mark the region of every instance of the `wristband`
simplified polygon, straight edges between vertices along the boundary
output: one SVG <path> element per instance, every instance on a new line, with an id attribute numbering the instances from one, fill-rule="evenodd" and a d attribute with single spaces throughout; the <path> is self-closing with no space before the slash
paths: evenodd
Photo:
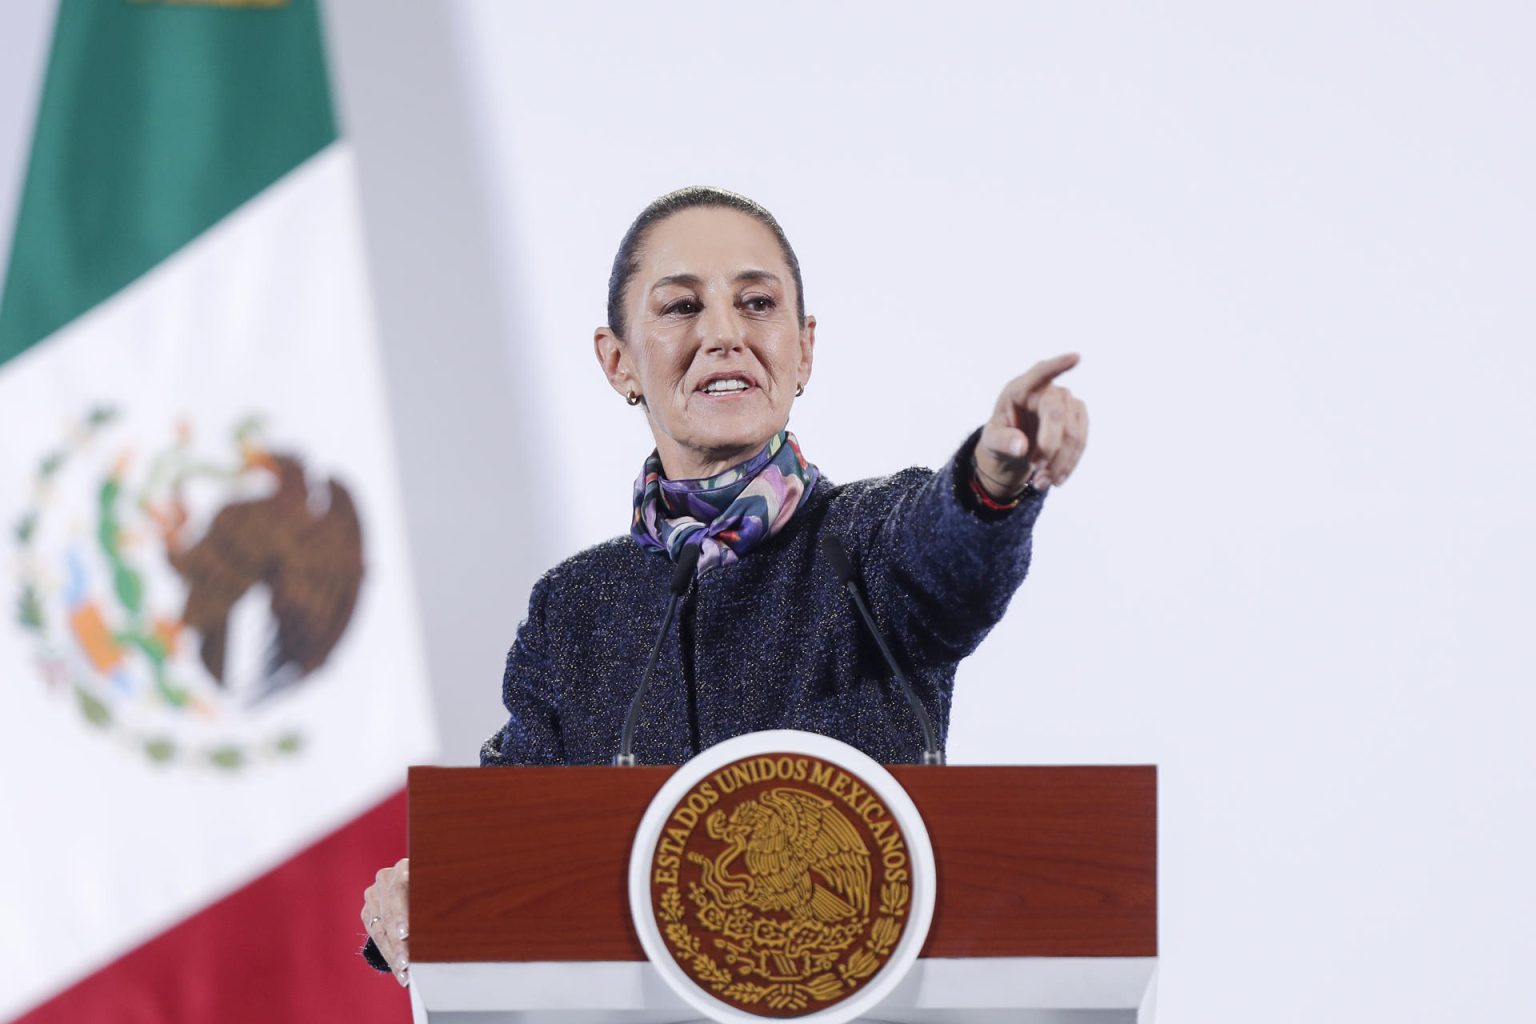
<path id="1" fill-rule="evenodd" d="M 1013 498 L 1001 501 L 992 497 L 986 490 L 981 481 L 984 475 L 979 469 L 973 448 L 970 461 L 971 474 L 968 481 L 971 490 L 980 505 L 988 510 L 997 511 L 1006 511 L 1016 508 L 1030 488 L 1030 484 L 1026 482 L 1025 486 Z"/>
<path id="2" fill-rule="evenodd" d="M 1000 502 L 990 497 L 980 483 L 975 473 L 970 476 L 969 485 L 973 495 L 977 501 L 982 507 L 992 511 L 1008 511 L 1018 507 L 1022 499 L 1022 493 L 1010 501 Z"/>

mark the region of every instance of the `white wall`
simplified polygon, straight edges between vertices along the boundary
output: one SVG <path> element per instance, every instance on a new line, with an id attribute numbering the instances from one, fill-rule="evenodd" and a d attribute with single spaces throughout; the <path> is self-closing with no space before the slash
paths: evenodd
<path id="1" fill-rule="evenodd" d="M 412 4 L 331 4 L 345 114 L 360 151 L 394 401 L 405 417 L 402 459 L 423 589 L 439 612 L 427 632 L 443 705 L 473 707 L 446 742 L 461 749 L 494 728 L 499 663 L 534 571 L 625 526 L 629 485 L 649 444 L 641 419 L 606 388 L 589 354 L 612 252 L 627 222 L 653 196 L 683 183 L 715 182 L 759 198 L 779 215 L 801 255 L 820 341 L 816 375 L 792 422 L 809 455 L 839 481 L 940 460 L 986 414 L 1003 379 L 1057 350 L 1085 353 L 1068 383 L 1089 402 L 1094 433 L 1081 471 L 1051 499 L 1038 531 L 1036 568 L 1005 621 L 961 673 L 950 751 L 957 762 L 1155 762 L 1161 766 L 1162 1020 L 1532 1020 L 1536 887 L 1530 867 L 1536 808 L 1536 658 L 1521 635 L 1536 611 L 1530 388 L 1536 381 L 1533 8 L 1519 3 L 1035 4 L 526 5 L 456 0 L 412 17 Z M 0 13 L 0 218 L 8 218 L 32 101 L 22 61 L 41 62 L 36 1 Z M 557 523 L 507 519 L 512 545 L 481 504 L 513 495 L 530 451 L 601 497 Z M 505 334 L 509 410 L 463 414 L 489 395 L 497 358 L 477 347 L 496 324 Z M 462 293 L 428 340 L 437 280 L 492 293 L 488 306 Z M 426 429 L 454 400 L 444 436 L 459 440 L 499 426 L 526 434 L 436 447 Z M 422 237 L 440 276 L 411 282 Z M 440 519 L 459 507 L 467 527 L 445 544 Z M 430 371 L 446 333 L 448 377 Z"/>
<path id="2" fill-rule="evenodd" d="M 1536 611 L 1528 389 L 1535 380 L 1532 9 L 1522 4 L 1085 5 L 510 5 L 483 0 L 456 4 L 466 75 L 497 187 L 490 202 L 527 333 L 508 339 L 516 363 L 542 382 L 543 450 L 598 499 L 571 509 L 547 561 L 624 529 L 630 481 L 650 444 L 641 419 L 608 390 L 589 353 L 613 249 L 628 222 L 651 197 L 685 183 L 718 183 L 759 198 L 782 219 L 804 262 L 809 309 L 820 317 L 818 370 L 791 423 L 811 457 L 836 480 L 940 461 L 988 411 L 1003 380 L 1058 350 L 1084 352 L 1069 384 L 1089 402 L 1094 432 L 1081 472 L 1050 503 L 1039 527 L 1036 568 L 1004 623 L 962 671 L 950 750 L 958 762 L 1157 762 L 1161 767 L 1162 1016 L 1169 1021 L 1531 1018 L 1536 887 L 1531 880 L 1536 660 L 1517 635 Z"/>

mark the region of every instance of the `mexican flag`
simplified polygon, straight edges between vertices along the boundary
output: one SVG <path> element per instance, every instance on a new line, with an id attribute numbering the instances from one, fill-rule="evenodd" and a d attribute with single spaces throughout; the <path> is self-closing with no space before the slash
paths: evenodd
<path id="1" fill-rule="evenodd" d="M 66 0 L 61 4 L 0 304 L 0 880 L 0 1020 L 174 1022 L 406 1020 L 406 993 L 359 961 L 361 892 L 376 871 L 404 853 L 403 767 L 431 758 L 435 742 L 365 265 L 352 157 L 330 96 L 320 18 L 313 0 L 188 1 Z"/>

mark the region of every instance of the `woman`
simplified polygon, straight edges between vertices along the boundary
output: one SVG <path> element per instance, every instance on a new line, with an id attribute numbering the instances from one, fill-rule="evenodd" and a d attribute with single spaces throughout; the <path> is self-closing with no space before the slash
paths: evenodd
<path id="1" fill-rule="evenodd" d="M 674 563 L 688 545 L 701 549 L 694 582 L 659 657 L 634 744 L 641 762 L 675 764 L 728 737 L 767 728 L 798 728 L 839 738 L 883 762 L 918 761 L 923 736 L 821 550 L 825 537 L 836 537 L 849 552 L 870 605 L 943 739 L 956 666 L 997 622 L 1028 568 L 1032 527 L 1048 487 L 1068 480 L 1084 448 L 1088 422 L 1083 404 L 1053 380 L 1078 362 L 1074 354 L 1047 360 L 1004 386 L 988 420 L 938 473 L 917 469 L 841 487 L 822 477 L 785 428 L 793 402 L 811 379 L 817 322 L 805 315 L 800 266 L 779 225 L 765 208 L 723 189 L 689 188 L 661 197 L 642 212 L 621 243 L 609 282 L 608 323 L 594 335 L 596 357 L 615 392 L 644 412 L 656 444 L 636 483 L 631 532 L 563 562 L 537 583 L 507 662 L 503 688 L 510 720 L 481 750 L 482 764 L 598 764 L 612 759 L 639 674 L 665 613 Z M 372 961 L 408 983 L 407 862 L 381 870 L 363 905 Z"/>

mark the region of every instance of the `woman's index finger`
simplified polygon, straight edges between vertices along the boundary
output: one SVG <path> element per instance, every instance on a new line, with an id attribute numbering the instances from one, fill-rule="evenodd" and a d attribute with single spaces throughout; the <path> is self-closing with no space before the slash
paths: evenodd
<path id="1" fill-rule="evenodd" d="M 1067 353 L 1038 363 L 1011 383 L 1007 390 L 1010 399 L 1016 403 L 1023 403 L 1032 396 L 1048 387 L 1057 377 L 1075 367 L 1081 361 L 1078 353 Z"/>

